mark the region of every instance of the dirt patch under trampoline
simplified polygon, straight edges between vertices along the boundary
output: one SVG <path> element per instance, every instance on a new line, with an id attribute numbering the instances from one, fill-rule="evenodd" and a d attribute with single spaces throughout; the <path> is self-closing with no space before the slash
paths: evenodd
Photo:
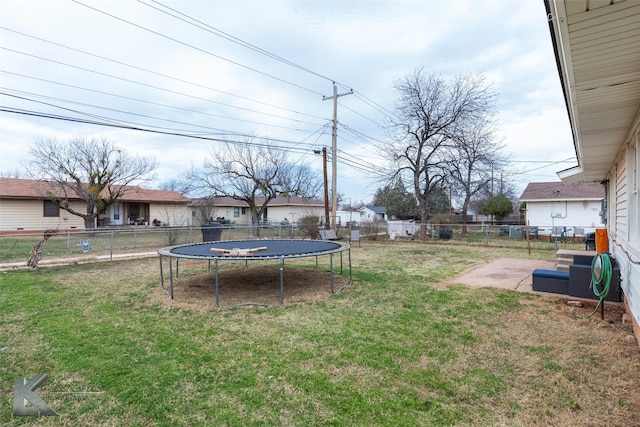
<path id="1" fill-rule="evenodd" d="M 224 270 L 219 270 L 219 298 L 221 307 L 227 307 L 247 303 L 253 303 L 269 305 L 280 305 L 280 272 L 278 267 L 256 267 Z M 174 300 L 170 299 L 159 287 L 154 288 L 155 299 L 168 307 L 188 308 L 197 311 L 205 311 L 217 308 L 215 293 L 215 273 L 212 271 L 174 279 Z M 319 301 L 331 297 L 330 272 L 323 270 L 285 267 L 284 276 L 284 304 L 290 304 Z M 334 287 L 336 291 L 348 283 L 348 278 L 334 273 Z M 165 287 L 169 285 L 165 280 Z"/>

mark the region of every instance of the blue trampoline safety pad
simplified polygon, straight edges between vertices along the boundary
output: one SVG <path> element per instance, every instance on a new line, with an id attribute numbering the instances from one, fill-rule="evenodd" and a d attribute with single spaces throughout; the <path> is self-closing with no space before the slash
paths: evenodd
<path id="1" fill-rule="evenodd" d="M 196 258 L 213 259 L 217 258 L 230 259 L 257 259 L 280 258 L 293 258 L 327 254 L 328 253 L 340 252 L 349 248 L 349 245 L 334 242 L 317 240 L 296 240 L 292 239 L 270 240 L 244 240 L 208 242 L 184 245 L 168 248 L 164 248 L 159 252 L 171 256 L 190 258 Z M 247 256 L 228 256 L 218 252 L 212 251 L 210 249 L 225 250 L 232 250 L 237 249 L 242 250 L 253 249 L 257 248 L 266 248 L 266 249 L 254 252 Z"/>
<path id="2" fill-rule="evenodd" d="M 569 272 L 553 270 L 539 269 L 535 269 L 532 273 L 532 277 L 539 277 L 553 279 L 558 279 L 569 280 Z"/>

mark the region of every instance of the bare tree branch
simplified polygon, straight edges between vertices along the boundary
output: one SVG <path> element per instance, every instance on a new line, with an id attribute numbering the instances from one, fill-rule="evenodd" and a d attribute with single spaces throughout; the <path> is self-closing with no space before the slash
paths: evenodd
<path id="1" fill-rule="evenodd" d="M 52 190 L 46 196 L 58 204 L 61 209 L 84 219 L 86 229 L 95 229 L 97 217 L 102 214 L 124 194 L 128 185 L 143 181 L 157 166 L 157 162 L 151 159 L 129 155 L 114 143 L 103 138 L 76 138 L 65 142 L 60 142 L 54 139 L 40 140 L 28 149 L 32 158 L 29 163 L 30 171 L 35 178 L 50 180 L 53 184 Z M 79 198 L 86 203 L 86 211 L 81 213 L 72 207 L 70 200 Z"/>
<path id="2" fill-rule="evenodd" d="M 386 158 L 391 159 L 387 173 L 390 179 L 401 178 L 410 182 L 419 205 L 422 220 L 426 221 L 430 217 L 429 206 L 430 196 L 446 187 L 449 179 L 450 165 L 458 160 L 453 155 L 459 129 L 465 129 L 465 124 L 473 123 L 493 112 L 496 96 L 491 86 L 480 76 L 460 75 L 450 82 L 434 75 L 425 76 L 419 68 L 414 74 L 396 82 L 395 86 L 400 94 L 395 116 L 391 118 L 388 128 L 391 138 L 378 148 Z"/>

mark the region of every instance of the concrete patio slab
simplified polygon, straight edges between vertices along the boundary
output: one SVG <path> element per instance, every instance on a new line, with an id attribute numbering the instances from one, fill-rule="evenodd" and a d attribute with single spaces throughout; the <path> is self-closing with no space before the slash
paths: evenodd
<path id="1" fill-rule="evenodd" d="M 475 287 L 491 287 L 529 292 L 535 292 L 532 288 L 532 272 L 536 269 L 546 269 L 555 270 L 557 262 L 511 258 L 500 258 L 465 273 L 452 280 L 452 283 L 465 285 Z"/>

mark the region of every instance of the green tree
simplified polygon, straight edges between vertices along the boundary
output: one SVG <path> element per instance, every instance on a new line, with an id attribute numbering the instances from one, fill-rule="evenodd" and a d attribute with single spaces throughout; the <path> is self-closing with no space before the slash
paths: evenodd
<path id="1" fill-rule="evenodd" d="M 415 196 L 406 190 L 403 182 L 399 179 L 395 179 L 391 184 L 377 190 L 374 196 L 373 204 L 376 206 L 382 206 L 386 207 L 387 214 L 389 218 L 405 219 L 414 218 L 418 213 L 418 205 Z"/>
<path id="2" fill-rule="evenodd" d="M 513 213 L 513 205 L 509 198 L 503 194 L 499 194 L 499 195 L 487 201 L 483 209 L 484 213 L 492 215 L 499 221 L 503 220 L 509 214 Z"/>
<path id="3" fill-rule="evenodd" d="M 424 222 L 432 216 L 445 213 L 449 213 L 451 209 L 451 202 L 449 194 L 443 189 L 437 189 L 432 191 L 428 198 L 426 202 L 428 215 Z"/>

